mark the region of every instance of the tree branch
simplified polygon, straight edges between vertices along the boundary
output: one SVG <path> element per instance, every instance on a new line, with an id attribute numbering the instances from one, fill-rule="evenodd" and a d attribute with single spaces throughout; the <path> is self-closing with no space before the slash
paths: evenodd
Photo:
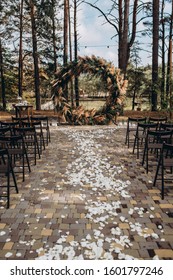
<path id="1" fill-rule="evenodd" d="M 115 28 L 118 34 L 119 34 L 119 31 L 116 25 L 112 23 L 103 11 L 98 7 L 86 1 L 83 2 L 85 3 L 96 9 L 103 15 L 107 22 Z"/>

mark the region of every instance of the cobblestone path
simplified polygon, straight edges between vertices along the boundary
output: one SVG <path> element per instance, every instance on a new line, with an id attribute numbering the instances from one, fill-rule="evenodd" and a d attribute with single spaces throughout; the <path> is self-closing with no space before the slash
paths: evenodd
<path id="1" fill-rule="evenodd" d="M 140 162 L 124 144 L 125 130 L 124 125 L 115 126 L 51 127 L 51 142 L 44 152 L 37 165 L 32 167 L 32 171 L 27 177 L 24 183 L 18 177 L 19 187 L 19 194 L 11 194 L 11 209 L 4 209 L 0 200 L 0 259 L 135 259 L 173 259 L 173 189 L 166 190 L 165 200 L 161 200 L 159 187 L 152 187 L 154 172 L 146 173 Z"/>

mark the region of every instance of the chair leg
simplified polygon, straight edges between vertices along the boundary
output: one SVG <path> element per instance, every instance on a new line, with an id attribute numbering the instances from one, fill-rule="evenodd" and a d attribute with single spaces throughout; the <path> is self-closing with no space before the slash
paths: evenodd
<path id="1" fill-rule="evenodd" d="M 127 127 L 125 140 L 125 144 L 129 143 L 128 142 L 128 127 Z"/>
<path id="2" fill-rule="evenodd" d="M 31 170 L 28 156 L 26 149 L 25 151 L 25 155 L 28 168 L 29 172 L 31 172 Z"/>
<path id="3" fill-rule="evenodd" d="M 159 171 L 161 162 L 161 160 L 160 158 L 157 166 L 157 170 L 156 171 L 154 180 L 153 185 L 154 187 L 156 184 L 156 183 Z"/>
<path id="4" fill-rule="evenodd" d="M 146 153 L 146 142 L 145 144 L 144 151 L 143 152 L 142 165 L 143 166 L 145 161 Z"/>
<path id="5" fill-rule="evenodd" d="M 130 146 L 130 134 L 129 136 L 130 132 L 128 131 L 127 141 L 128 143 L 128 149 Z"/>
<path id="6" fill-rule="evenodd" d="M 11 188 L 10 183 L 10 171 L 8 171 L 7 178 L 7 210 L 10 206 L 10 186 Z M 15 190 L 16 188 L 16 193 L 18 193 L 18 189 L 16 180 L 14 172 L 12 168 L 11 163 L 9 167 L 10 168 L 13 179 Z"/>
<path id="7" fill-rule="evenodd" d="M 25 167 L 24 154 L 22 156 L 22 163 L 23 167 L 22 165 L 23 171 L 23 183 L 25 179 Z"/>
<path id="8" fill-rule="evenodd" d="M 164 200 L 164 171 L 163 162 L 162 164 L 162 176 L 161 174 L 162 178 L 162 183 L 161 192 L 162 200 Z"/>
<path id="9" fill-rule="evenodd" d="M 16 193 L 20 192 L 18 190 L 16 178 L 14 172 L 12 168 L 11 170 L 12 176 L 13 178 L 14 186 L 16 190 Z"/>
<path id="10" fill-rule="evenodd" d="M 49 127 L 48 129 L 48 142 L 51 142 L 51 139 Z"/>
<path id="11" fill-rule="evenodd" d="M 136 145 L 137 144 L 137 149 L 138 149 L 138 135 L 136 131 L 135 139 L 134 139 L 134 144 L 133 144 L 133 155 L 135 151 Z M 138 158 L 138 152 L 137 152 L 137 158 Z M 138 151 L 138 150 L 137 150 Z"/>
<path id="12" fill-rule="evenodd" d="M 10 206 L 10 174 L 8 171 L 7 178 L 7 210 Z"/>
<path id="13" fill-rule="evenodd" d="M 137 159 L 139 159 L 139 138 L 137 138 Z"/>
<path id="14" fill-rule="evenodd" d="M 148 149 L 147 147 L 146 156 L 146 171 L 148 174 Z"/>

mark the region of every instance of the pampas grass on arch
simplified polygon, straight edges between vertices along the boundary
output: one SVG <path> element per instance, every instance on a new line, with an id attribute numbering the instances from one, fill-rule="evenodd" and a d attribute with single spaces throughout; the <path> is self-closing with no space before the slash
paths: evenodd
<path id="1" fill-rule="evenodd" d="M 60 67 L 58 71 L 55 75 L 56 77 L 52 84 L 52 95 L 54 102 L 55 107 L 59 118 L 66 122 L 73 124 L 106 124 L 112 121 L 116 122 L 116 119 L 122 108 L 125 97 L 126 92 L 128 83 L 124 78 L 124 76 L 118 68 L 115 68 L 113 64 L 109 62 L 102 58 L 94 56 L 87 56 L 83 57 L 78 57 L 78 60 L 70 62 L 67 65 Z M 109 93 L 104 106 L 99 110 L 91 109 L 93 110 L 87 110 L 82 106 L 72 108 L 65 98 L 63 93 L 63 89 L 64 85 L 69 83 L 73 79 L 80 76 L 81 73 L 91 73 L 89 74 L 100 76 L 104 82 Z"/>

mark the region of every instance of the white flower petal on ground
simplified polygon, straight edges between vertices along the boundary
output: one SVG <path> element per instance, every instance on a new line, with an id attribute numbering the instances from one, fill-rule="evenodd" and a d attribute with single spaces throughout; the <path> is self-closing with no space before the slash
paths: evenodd
<path id="1" fill-rule="evenodd" d="M 125 217 L 121 216 L 119 218 L 121 222 L 123 222 L 127 219 Z"/>
<path id="2" fill-rule="evenodd" d="M 121 235 L 121 229 L 118 227 L 114 228 L 113 229 L 112 227 L 111 232 L 113 235 L 119 235 L 117 236 Z"/>
<path id="3" fill-rule="evenodd" d="M 6 234 L 6 232 L 4 231 L 0 231 L 0 236 L 2 236 Z"/>
<path id="4" fill-rule="evenodd" d="M 5 257 L 8 258 L 12 256 L 14 254 L 11 252 L 9 252 L 5 254 Z"/>

